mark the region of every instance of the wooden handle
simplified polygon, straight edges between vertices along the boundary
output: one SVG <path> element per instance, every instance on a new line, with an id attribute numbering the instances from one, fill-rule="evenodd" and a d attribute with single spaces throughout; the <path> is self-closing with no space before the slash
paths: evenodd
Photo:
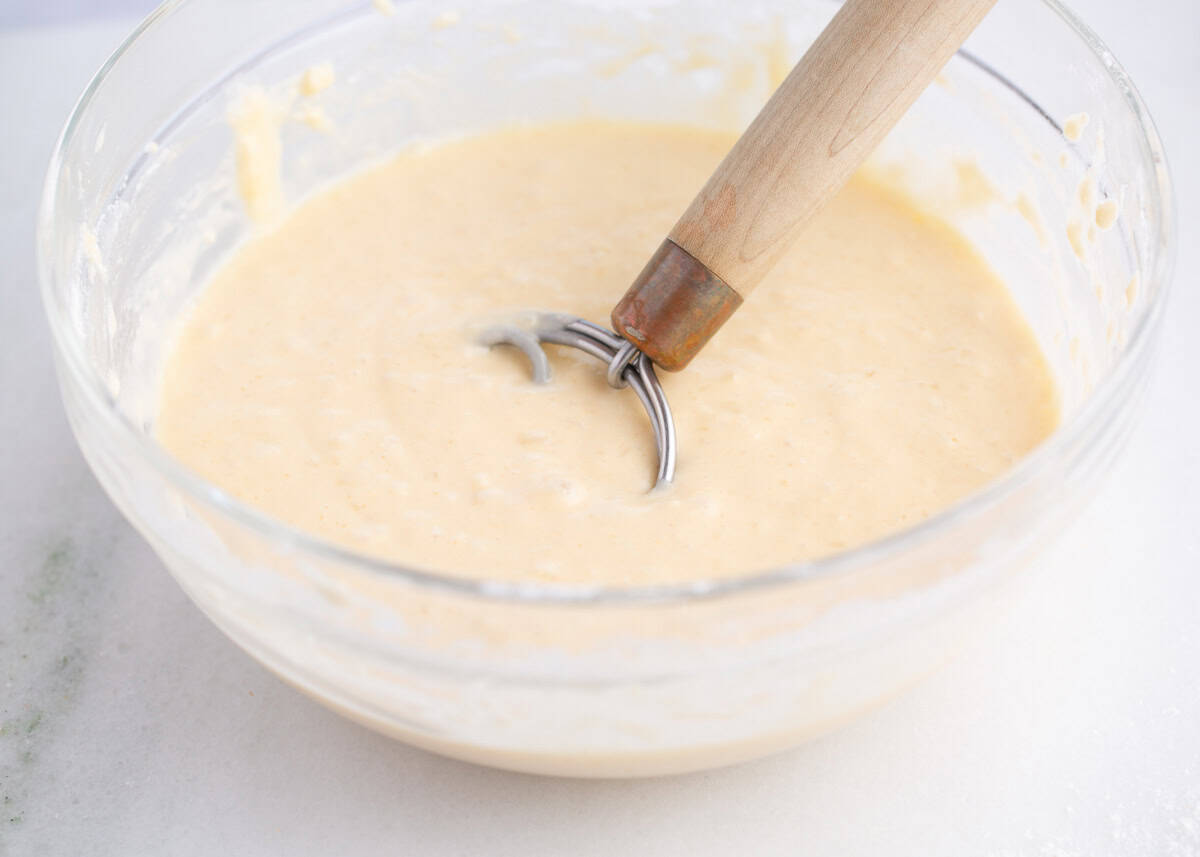
<path id="1" fill-rule="evenodd" d="M 996 0 L 847 0 L 747 129 L 670 232 L 669 237 L 613 312 L 614 328 L 667 370 L 682 369 L 769 271 L 810 219 L 843 185 L 921 93 L 994 4 Z"/>

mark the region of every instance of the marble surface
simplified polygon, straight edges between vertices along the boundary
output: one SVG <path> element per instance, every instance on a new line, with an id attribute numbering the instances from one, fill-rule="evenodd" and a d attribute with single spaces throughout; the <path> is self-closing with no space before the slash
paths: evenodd
<path id="1" fill-rule="evenodd" d="M 233 646 L 192 606 L 99 489 L 74 446 L 58 400 L 34 272 L 33 219 L 41 178 L 54 135 L 85 81 L 133 22 L 91 19 L 79 27 L 0 31 L 0 123 L 5 147 L 0 163 L 0 740 L 0 855 L 403 854 L 591 854 L 990 855 L 997 857 L 1183 857 L 1200 854 L 1200 407 L 1197 394 L 1200 245 L 1200 168 L 1190 149 L 1200 134 L 1200 12 L 1193 0 L 1080 0 L 1077 5 L 1138 81 L 1174 157 L 1182 235 L 1175 294 L 1146 411 L 1122 461 L 1083 518 L 1043 562 L 1003 625 L 943 672 L 884 709 L 798 751 L 728 770 L 651 781 L 578 782 L 513 775 L 441 759 L 373 735 L 284 686 Z"/>

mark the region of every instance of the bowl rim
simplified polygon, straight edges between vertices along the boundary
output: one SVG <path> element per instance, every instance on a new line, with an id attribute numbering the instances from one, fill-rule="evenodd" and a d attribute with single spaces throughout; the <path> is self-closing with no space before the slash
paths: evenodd
<path id="1" fill-rule="evenodd" d="M 357 551 L 293 526 L 229 494 L 190 469 L 122 413 L 107 386 L 86 357 L 82 343 L 56 322 L 53 289 L 58 274 L 50 248 L 55 204 L 65 153 L 97 91 L 122 57 L 164 17 L 192 0 L 167 0 L 146 17 L 109 56 L 80 95 L 58 137 L 49 162 L 37 220 L 38 279 L 61 372 L 72 372 L 91 409 L 129 442 L 160 477 L 201 504 L 278 545 L 390 580 L 483 600 L 538 605 L 582 605 L 687 603 L 846 575 L 884 559 L 921 546 L 992 508 L 1033 480 L 1047 462 L 1102 428 L 1106 415 L 1119 398 L 1128 375 L 1137 366 L 1163 316 L 1170 289 L 1176 245 L 1176 218 L 1171 176 L 1160 136 L 1139 92 L 1123 68 L 1096 34 L 1060 0 L 1042 0 L 1098 59 L 1137 122 L 1155 175 L 1158 237 L 1150 246 L 1149 279 L 1159 284 L 1152 300 L 1140 313 L 1113 368 L 1095 386 L 1078 410 L 1004 474 L 931 516 L 908 527 L 841 552 L 744 575 L 629 586 L 557 582 L 531 582 L 469 577 L 409 566 Z M 1034 99 L 1000 73 L 964 50 L 959 52 L 1017 94 L 1052 124 L 1058 124 Z"/>

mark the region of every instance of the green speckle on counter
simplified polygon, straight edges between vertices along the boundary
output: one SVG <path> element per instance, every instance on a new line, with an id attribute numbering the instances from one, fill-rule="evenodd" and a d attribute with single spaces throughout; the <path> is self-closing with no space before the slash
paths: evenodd
<path id="1" fill-rule="evenodd" d="M 34 604 L 42 606 L 54 596 L 60 588 L 68 570 L 72 564 L 76 553 L 74 542 L 69 536 L 64 536 L 55 543 L 45 558 L 38 573 L 31 582 L 32 586 L 29 597 Z"/>
<path id="2" fill-rule="evenodd" d="M 29 734 L 35 731 L 41 723 L 43 718 L 42 712 L 38 710 L 30 719 L 25 729 L 26 734 Z"/>

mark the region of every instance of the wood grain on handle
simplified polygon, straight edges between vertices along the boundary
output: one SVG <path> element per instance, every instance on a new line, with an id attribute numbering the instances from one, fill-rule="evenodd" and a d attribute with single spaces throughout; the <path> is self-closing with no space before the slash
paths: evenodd
<path id="1" fill-rule="evenodd" d="M 723 161 L 670 233 L 671 240 L 698 260 L 744 298 L 759 283 L 814 213 L 846 183 L 851 175 L 912 104 L 994 4 L 996 0 L 847 0 Z"/>

